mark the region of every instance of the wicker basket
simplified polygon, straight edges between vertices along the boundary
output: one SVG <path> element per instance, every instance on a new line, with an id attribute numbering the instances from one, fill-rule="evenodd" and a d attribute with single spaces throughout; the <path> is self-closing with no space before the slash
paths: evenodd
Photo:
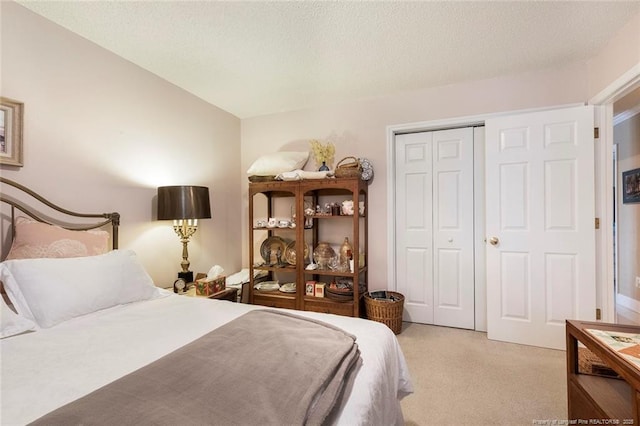
<path id="1" fill-rule="evenodd" d="M 398 292 L 387 291 L 387 295 L 392 296 L 396 301 L 383 301 L 372 298 L 367 292 L 364 296 L 366 313 L 368 319 L 383 323 L 389 327 L 395 334 L 400 334 L 402 329 L 402 323 L 404 296 Z"/>
<path id="2" fill-rule="evenodd" d="M 362 168 L 358 159 L 354 157 L 345 157 L 337 163 L 334 173 L 336 178 L 347 178 L 360 177 L 362 173 Z"/>

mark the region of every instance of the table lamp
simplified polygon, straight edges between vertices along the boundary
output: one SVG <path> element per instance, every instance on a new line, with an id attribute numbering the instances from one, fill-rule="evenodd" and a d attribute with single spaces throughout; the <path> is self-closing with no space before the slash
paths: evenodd
<path id="1" fill-rule="evenodd" d="M 179 237 L 183 245 L 182 260 L 181 264 L 182 270 L 177 276 L 183 279 L 188 283 L 193 281 L 193 272 L 189 270 L 190 263 L 188 259 L 188 243 L 191 236 L 196 232 L 198 219 L 211 218 L 211 214 L 209 194 L 209 188 L 200 186 L 163 186 L 157 188 L 157 199 L 158 203 L 157 220 L 173 220 L 173 226 L 174 230 Z"/>

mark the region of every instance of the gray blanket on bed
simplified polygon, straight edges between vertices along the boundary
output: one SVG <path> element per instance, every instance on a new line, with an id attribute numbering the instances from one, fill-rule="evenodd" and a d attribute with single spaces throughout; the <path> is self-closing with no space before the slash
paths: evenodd
<path id="1" fill-rule="evenodd" d="M 280 311 L 256 310 L 246 314 L 154 362 L 40 418 L 32 424 L 61 425 L 270 425 L 313 425 L 326 423 L 337 407 L 344 391 L 351 387 L 361 361 L 354 336 L 330 325 Z"/>

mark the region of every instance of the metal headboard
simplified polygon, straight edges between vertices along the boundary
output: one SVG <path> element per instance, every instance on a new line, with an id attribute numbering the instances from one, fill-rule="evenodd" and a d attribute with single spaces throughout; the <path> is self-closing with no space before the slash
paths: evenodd
<path id="1" fill-rule="evenodd" d="M 96 214 L 79 213 L 68 210 L 56 205 L 28 188 L 9 179 L 0 176 L 0 183 L 11 186 L 24 193 L 32 197 L 41 203 L 58 212 L 71 217 L 82 218 L 103 218 L 105 220 L 94 223 L 84 224 L 70 224 L 56 221 L 35 210 L 25 202 L 11 197 L 4 193 L 0 193 L 0 203 L 11 205 L 11 216 L 12 238 L 15 227 L 15 210 L 17 209 L 37 221 L 49 224 L 56 225 L 69 230 L 89 230 L 111 225 L 112 247 L 114 250 L 118 248 L 118 230 L 120 218 L 120 214 L 116 212 Z"/>

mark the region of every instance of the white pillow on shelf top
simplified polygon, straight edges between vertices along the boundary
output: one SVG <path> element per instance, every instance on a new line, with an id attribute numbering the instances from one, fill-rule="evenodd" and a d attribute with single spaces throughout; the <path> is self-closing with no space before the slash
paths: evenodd
<path id="1" fill-rule="evenodd" d="M 284 172 L 288 172 L 299 169 L 302 169 L 308 160 L 310 152 L 286 151 L 285 151 L 264 155 L 255 160 L 251 167 L 247 170 L 247 174 L 251 176 L 274 176 Z"/>

